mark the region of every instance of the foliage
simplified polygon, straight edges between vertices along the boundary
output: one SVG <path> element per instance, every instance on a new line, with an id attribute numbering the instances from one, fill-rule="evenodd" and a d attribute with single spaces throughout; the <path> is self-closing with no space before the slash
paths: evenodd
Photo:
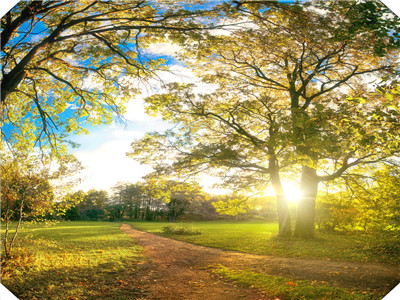
<path id="1" fill-rule="evenodd" d="M 400 205 L 400 192 L 399 188 L 400 182 L 400 166 L 394 165 L 385 165 L 377 166 L 371 170 L 371 179 L 359 180 L 351 180 L 352 178 L 347 182 L 350 195 L 354 204 L 360 211 L 360 217 L 359 222 L 366 230 L 386 232 L 400 233 L 400 215 L 399 211 Z"/>
<path id="2" fill-rule="evenodd" d="M 163 216 L 165 208 L 165 206 L 161 199 L 156 198 L 150 193 L 148 191 L 145 183 L 140 182 L 135 184 L 123 183 L 117 184 L 114 188 L 114 196 L 108 208 L 111 213 L 110 215 L 111 219 L 120 219 L 127 215 L 131 219 L 138 220 L 140 219 L 150 221 Z"/>
<path id="3" fill-rule="evenodd" d="M 319 230 L 328 231 L 333 231 L 337 229 L 342 230 L 356 228 L 357 220 L 360 216 L 360 211 L 353 205 L 347 200 L 345 193 L 339 192 L 335 194 L 318 195 L 317 199 L 316 210 L 316 225 Z"/>
<path id="4" fill-rule="evenodd" d="M 335 188 L 342 188 L 343 191 L 320 196 L 317 203 L 317 211 L 316 216 L 319 229 L 328 230 L 349 230 L 357 232 L 361 230 L 371 233 L 380 237 L 378 242 L 372 249 L 381 255 L 400 256 L 400 242 L 399 202 L 400 196 L 399 191 L 400 179 L 399 166 L 395 164 L 385 164 L 367 168 L 362 168 L 350 177 L 343 177 L 344 181 L 337 183 Z"/>
<path id="5" fill-rule="evenodd" d="M 37 146 L 58 155 L 66 155 L 66 144 L 77 145 L 67 138 L 72 134 L 86 133 L 85 124 L 109 124 L 114 116 L 123 114 L 126 102 L 138 92 L 140 82 L 154 75 L 155 70 L 165 70 L 164 60 L 146 56 L 144 49 L 150 43 L 162 40 L 168 32 L 177 38 L 180 32 L 200 30 L 206 25 L 195 23 L 194 16 L 200 17 L 208 11 L 197 11 L 195 6 L 188 10 L 183 9 L 178 1 L 170 1 L 168 7 L 156 1 L 60 1 L 21 1 L 1 19 L 2 34 L 1 39 L 1 112 L 2 140 L 20 152 L 28 152 Z"/>
<path id="6" fill-rule="evenodd" d="M 91 220 L 93 221 L 105 219 L 106 215 L 105 208 L 109 200 L 107 191 L 103 190 L 99 190 L 91 189 L 84 195 L 83 200 L 77 206 L 81 220 Z"/>
<path id="7" fill-rule="evenodd" d="M 12 254 L 12 249 L 21 225 L 25 221 L 35 221 L 42 220 L 50 216 L 58 216 L 66 211 L 71 203 L 64 202 L 60 201 L 59 197 L 66 189 L 70 188 L 70 184 L 54 184 L 53 182 L 59 180 L 65 180 L 80 170 L 79 162 L 72 156 L 67 156 L 63 158 L 63 164 L 59 165 L 57 169 L 51 169 L 50 161 L 43 157 L 36 157 L 33 155 L 29 155 L 21 157 L 13 157 L 6 151 L 2 157 L 1 172 L 1 220 L 5 223 L 6 229 L 2 240 L 4 247 L 6 258 L 10 258 Z M 18 222 L 11 239 L 9 241 L 10 227 L 10 223 L 15 220 Z"/>
<path id="8" fill-rule="evenodd" d="M 368 291 L 361 291 L 357 289 L 351 290 L 319 283 L 315 281 L 301 280 L 293 280 L 288 278 L 260 273 L 256 273 L 245 270 L 235 270 L 220 266 L 213 266 L 211 268 L 212 272 L 243 286 L 263 290 L 265 294 L 270 297 L 288 299 L 366 299 L 381 299 L 386 293 L 367 290 Z"/>
<path id="9" fill-rule="evenodd" d="M 28 219 L 38 217 L 38 218 L 43 217 L 51 210 L 54 197 L 53 191 L 47 178 L 45 177 L 41 177 L 40 174 L 23 174 L 14 161 L 12 164 L 2 165 L 1 180 L 2 182 L 1 187 L 2 211 L 4 220 L 17 220 L 21 218 Z"/>
<path id="10" fill-rule="evenodd" d="M 335 189 L 342 189 L 342 191 L 324 194 L 319 195 L 317 203 L 317 218 L 320 218 L 320 228 L 329 230 L 342 229 L 347 229 L 351 230 L 360 229 L 370 232 L 391 233 L 398 234 L 400 228 L 398 215 L 399 209 L 399 191 L 398 187 L 400 183 L 399 168 L 396 164 L 381 164 L 354 170 L 352 175 L 343 177 L 341 182 L 335 182 Z"/>
<path id="11" fill-rule="evenodd" d="M 200 231 L 192 226 L 189 226 L 182 224 L 180 225 L 170 225 L 162 227 L 162 231 L 164 234 L 171 235 L 196 235 L 201 234 L 201 231 Z"/>
<path id="12" fill-rule="evenodd" d="M 248 198 L 242 197 L 238 197 L 234 198 L 228 197 L 226 201 L 220 201 L 211 203 L 219 214 L 228 215 L 237 217 L 240 214 L 246 214 L 251 208 L 250 204 L 247 203 Z"/>
<path id="13" fill-rule="evenodd" d="M 75 191 L 77 192 L 72 192 L 64 196 L 64 201 L 69 204 L 69 207 L 65 212 L 63 216 L 64 219 L 67 220 L 71 221 L 80 219 L 80 216 L 79 211 L 77 205 L 83 201 L 86 194 L 82 191 Z"/>
<path id="14" fill-rule="evenodd" d="M 220 218 L 220 215 L 216 212 L 215 207 L 211 203 L 215 202 L 217 197 L 214 195 L 204 194 L 207 196 L 202 199 L 199 199 L 199 201 L 187 203 L 189 204 L 186 206 L 185 213 L 180 218 L 184 220 L 199 220 L 197 221 L 206 220 L 216 220 Z"/>
<path id="15" fill-rule="evenodd" d="M 174 221 L 184 213 L 198 214 L 203 209 L 202 204 L 207 198 L 197 183 L 188 183 L 169 181 L 153 180 L 151 176 L 148 176 L 146 182 L 140 182 L 135 184 L 119 182 L 112 190 L 112 194 L 109 197 L 106 191 L 92 189 L 85 194 L 81 191 L 70 194 L 65 197 L 66 202 L 72 203 L 74 199 L 80 199 L 80 202 L 75 202 L 65 214 L 65 219 L 70 220 L 103 220 L 108 219 L 113 221 L 125 219 L 136 220 L 145 220 L 150 221 L 158 218 L 162 218 L 166 217 L 169 221 Z"/>
<path id="16" fill-rule="evenodd" d="M 143 271 L 142 265 L 145 260 L 141 253 L 142 249 L 128 236 L 120 231 L 118 224 L 106 222 L 60 222 L 50 227 L 42 223 L 28 225 L 20 232 L 21 237 L 16 245 L 14 257 L 5 264 L 2 260 L 1 276 L 3 284 L 20 299 L 125 299 L 140 298 L 142 294 L 140 276 Z"/>
<path id="17" fill-rule="evenodd" d="M 202 172 L 213 172 L 235 188 L 256 189 L 271 183 L 276 193 L 280 235 L 290 234 L 290 220 L 288 207 L 281 179 L 297 173 L 301 179 L 302 198 L 298 210 L 295 235 L 311 239 L 314 234 L 314 212 L 319 183 L 329 181 L 350 173 L 351 167 L 373 163 L 397 155 L 399 150 L 399 88 L 394 78 L 398 67 L 399 41 L 397 37 L 400 21 L 379 2 L 333 2 L 315 1 L 302 3 L 240 2 L 237 7 L 225 2 L 226 21 L 242 21 L 244 25 L 223 34 L 207 32 L 182 45 L 185 50 L 182 58 L 206 84 L 206 88 L 190 84 L 171 83 L 165 93 L 146 98 L 148 112 L 176 124 L 175 129 L 164 133 L 148 133 L 144 138 L 133 143 L 130 156 L 165 172 L 196 175 Z M 369 79 L 381 85 L 375 89 L 367 83 Z M 175 157 L 170 164 L 165 163 L 166 158 Z"/>
<path id="18" fill-rule="evenodd" d="M 198 183 L 193 181 L 189 182 L 180 182 L 172 180 L 168 180 L 167 177 L 163 177 L 156 173 L 151 173 L 145 177 L 145 182 L 143 189 L 148 196 L 160 200 L 166 204 L 166 213 L 168 221 L 176 221 L 177 218 L 184 213 L 187 208 L 191 203 L 200 202 L 206 199 L 207 197 Z"/>
<path id="19" fill-rule="evenodd" d="M 129 219 L 138 219 L 141 213 L 143 197 L 142 189 L 140 184 L 118 183 L 113 189 L 114 194 L 107 208 L 108 212 L 110 218 L 114 220 L 121 220 L 125 213 Z"/>

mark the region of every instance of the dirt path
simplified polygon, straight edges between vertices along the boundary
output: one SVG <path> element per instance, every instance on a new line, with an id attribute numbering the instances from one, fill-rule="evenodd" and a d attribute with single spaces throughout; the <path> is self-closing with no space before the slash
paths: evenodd
<path id="1" fill-rule="evenodd" d="M 345 287 L 371 288 L 381 290 L 387 290 L 397 285 L 400 281 L 400 273 L 399 268 L 395 266 L 376 264 L 341 262 L 334 262 L 322 260 L 316 260 L 255 255 L 195 245 L 132 229 L 128 224 L 122 224 L 121 230 L 139 242 L 145 251 L 145 255 L 151 259 L 150 273 L 144 278 L 144 282 L 148 282 L 148 289 L 149 293 L 146 299 L 242 299 L 268 299 L 265 295 L 253 289 L 249 290 L 237 287 L 222 280 L 207 271 L 207 266 L 220 264 L 228 268 L 247 269 L 273 275 L 279 275 L 294 279 L 303 279 L 319 281 Z"/>

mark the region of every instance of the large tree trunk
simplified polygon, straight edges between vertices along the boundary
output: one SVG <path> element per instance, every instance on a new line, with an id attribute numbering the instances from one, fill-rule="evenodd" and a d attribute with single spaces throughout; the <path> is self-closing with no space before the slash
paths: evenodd
<path id="1" fill-rule="evenodd" d="M 316 169 L 307 166 L 303 166 L 302 170 L 301 183 L 301 189 L 302 195 L 300 200 L 298 204 L 296 225 L 294 235 L 297 237 L 309 239 L 314 238 L 314 228 L 315 206 L 316 199 L 318 188 L 318 181 L 316 173 Z"/>
<path id="2" fill-rule="evenodd" d="M 291 236 L 291 222 L 290 218 L 288 205 L 286 196 L 282 184 L 279 173 L 279 168 L 278 163 L 275 156 L 275 151 L 273 147 L 269 145 L 268 149 L 269 153 L 269 172 L 272 185 L 274 190 L 277 203 L 277 211 L 279 227 L 279 232 L 278 237 L 287 237 Z M 272 130 L 272 128 L 269 129 Z"/>
<path id="3" fill-rule="evenodd" d="M 277 211 L 279 227 L 279 232 L 278 237 L 289 237 L 291 234 L 291 224 L 288 205 L 286 196 L 281 182 L 280 177 L 278 172 L 273 172 L 275 173 L 271 173 L 271 179 L 272 185 L 274 189 L 277 203 Z"/>
<path id="4" fill-rule="evenodd" d="M 291 223 L 288 206 L 287 204 L 287 200 L 285 195 L 278 195 L 276 196 L 277 202 L 277 209 L 279 228 L 279 232 L 278 236 L 281 237 L 287 237 L 291 236 Z"/>

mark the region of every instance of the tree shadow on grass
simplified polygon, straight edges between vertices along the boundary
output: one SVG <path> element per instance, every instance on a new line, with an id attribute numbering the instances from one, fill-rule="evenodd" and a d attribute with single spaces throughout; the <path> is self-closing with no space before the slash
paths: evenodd
<path id="1" fill-rule="evenodd" d="M 131 260 L 127 265 L 117 265 L 112 262 L 100 264 L 94 267 L 84 267 L 68 269 L 59 268 L 38 272 L 31 272 L 10 280 L 6 283 L 2 283 L 21 300 L 48 299 L 71 299 L 118 299 L 118 300 L 142 298 L 146 293 L 142 288 L 141 278 L 147 273 L 148 267 L 146 263 Z"/>
<path id="2" fill-rule="evenodd" d="M 137 299 L 144 293 L 141 288 L 141 275 L 146 273 L 147 264 L 145 258 L 141 255 L 142 249 L 133 240 L 121 233 L 119 229 L 99 231 L 95 230 L 89 226 L 83 226 L 78 230 L 72 226 L 68 226 L 67 230 L 60 228 L 40 229 L 36 232 L 22 233 L 18 243 L 21 252 L 8 262 L 7 267 L 1 270 L 4 275 L 2 283 L 20 299 L 123 299 Z"/>

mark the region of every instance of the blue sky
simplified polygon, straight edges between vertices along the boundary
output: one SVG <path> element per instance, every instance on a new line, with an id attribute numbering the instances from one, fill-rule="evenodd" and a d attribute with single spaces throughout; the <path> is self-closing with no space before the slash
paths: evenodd
<path id="1" fill-rule="evenodd" d="M 86 169 L 81 173 L 82 183 L 76 188 L 86 190 L 93 189 L 103 189 L 108 190 L 114 186 L 118 182 L 125 181 L 134 183 L 138 181 L 147 173 L 151 172 L 150 166 L 144 166 L 130 158 L 126 157 L 125 153 L 131 150 L 130 143 L 135 139 L 142 138 L 147 131 L 162 131 L 172 126 L 158 118 L 148 116 L 144 111 L 143 97 L 150 95 L 153 92 L 161 90 L 161 86 L 155 80 L 153 83 L 154 90 L 148 89 L 143 89 L 143 94 L 131 99 L 128 105 L 125 116 L 126 122 L 123 124 L 119 122 L 115 122 L 108 126 L 104 126 L 88 127 L 89 135 L 72 136 L 71 139 L 81 145 L 80 147 L 71 151 L 82 163 Z M 175 59 L 169 59 L 169 67 L 177 73 L 182 73 L 181 77 L 167 72 L 160 73 L 159 76 L 166 82 L 181 81 L 192 82 L 196 81 L 195 76 L 178 61 Z M 146 51 L 148 55 L 162 56 L 172 58 L 177 51 L 179 51 L 179 47 L 164 43 L 151 45 Z M 19 1 L 13 0 L 8 0 L 0 2 L 0 12 L 1 16 Z M 396 0 L 385 0 L 384 3 L 395 12 L 399 15 L 400 9 L 400 1 Z"/>

